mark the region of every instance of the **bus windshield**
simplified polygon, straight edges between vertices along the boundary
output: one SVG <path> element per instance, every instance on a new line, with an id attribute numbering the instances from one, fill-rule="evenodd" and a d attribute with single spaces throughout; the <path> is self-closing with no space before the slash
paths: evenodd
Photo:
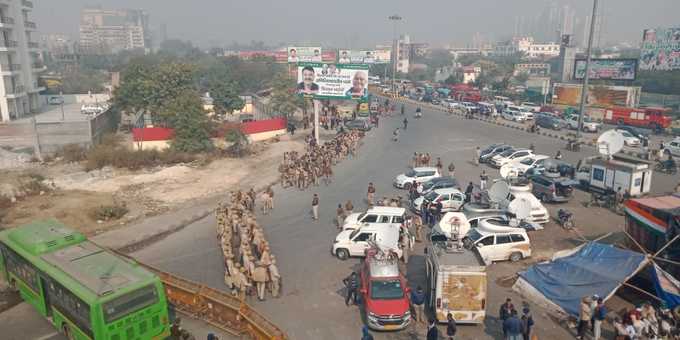
<path id="1" fill-rule="evenodd" d="M 119 318 L 156 303 L 158 300 L 158 293 L 156 287 L 152 284 L 119 297 L 111 301 L 104 303 L 103 308 L 106 323 L 109 323 Z"/>

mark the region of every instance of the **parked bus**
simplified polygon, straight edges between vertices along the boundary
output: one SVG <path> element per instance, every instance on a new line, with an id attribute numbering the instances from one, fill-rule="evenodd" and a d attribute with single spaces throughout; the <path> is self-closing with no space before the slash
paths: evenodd
<path id="1" fill-rule="evenodd" d="M 0 232 L 0 269 L 10 286 L 18 290 L 23 300 L 32 305 L 69 339 L 107 339 L 114 340 L 137 339 L 163 339 L 170 335 L 170 326 L 168 318 L 168 307 L 162 283 L 157 276 L 127 259 L 123 259 L 87 240 L 83 234 L 69 229 L 54 219 L 32 223 Z"/>

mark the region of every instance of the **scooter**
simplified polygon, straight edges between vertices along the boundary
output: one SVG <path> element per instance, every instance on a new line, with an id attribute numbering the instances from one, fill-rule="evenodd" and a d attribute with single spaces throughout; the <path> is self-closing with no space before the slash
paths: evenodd
<path id="1" fill-rule="evenodd" d="M 558 221 L 561 227 L 565 229 L 573 229 L 574 227 L 573 214 L 567 210 L 565 209 L 559 209 L 557 215 L 558 213 Z"/>
<path id="2" fill-rule="evenodd" d="M 415 118 L 420 118 L 422 117 L 422 113 L 420 108 L 417 108 L 415 114 Z"/>

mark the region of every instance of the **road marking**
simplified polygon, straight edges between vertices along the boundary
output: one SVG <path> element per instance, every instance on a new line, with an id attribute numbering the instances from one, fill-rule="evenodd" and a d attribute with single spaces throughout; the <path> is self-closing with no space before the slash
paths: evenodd
<path id="1" fill-rule="evenodd" d="M 33 340 L 45 340 L 53 337 L 59 334 L 58 332 L 54 332 L 52 333 L 47 335 L 41 336 L 43 337 L 36 338 Z"/>

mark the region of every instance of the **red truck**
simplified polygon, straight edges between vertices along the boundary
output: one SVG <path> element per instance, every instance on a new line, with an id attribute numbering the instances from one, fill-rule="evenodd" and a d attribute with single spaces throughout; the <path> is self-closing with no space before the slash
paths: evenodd
<path id="1" fill-rule="evenodd" d="M 471 85 L 467 84 L 455 84 L 447 86 L 451 91 L 449 97 L 457 101 L 472 102 L 478 102 L 482 100 L 482 98 L 480 90 Z"/>
<path id="2" fill-rule="evenodd" d="M 668 114 L 671 109 L 650 107 L 644 108 L 614 107 L 603 109 L 605 110 L 603 120 L 606 123 L 622 125 L 626 125 L 649 128 L 656 130 L 668 128 L 672 122 L 672 118 Z"/>
<path id="3" fill-rule="evenodd" d="M 411 321 L 409 297 L 410 290 L 407 285 L 407 281 L 400 271 L 396 254 L 383 252 L 377 249 L 366 249 L 366 257 L 362 265 L 360 277 L 361 281 L 360 292 L 364 307 L 368 326 L 375 330 L 400 330 L 406 328 Z"/>

